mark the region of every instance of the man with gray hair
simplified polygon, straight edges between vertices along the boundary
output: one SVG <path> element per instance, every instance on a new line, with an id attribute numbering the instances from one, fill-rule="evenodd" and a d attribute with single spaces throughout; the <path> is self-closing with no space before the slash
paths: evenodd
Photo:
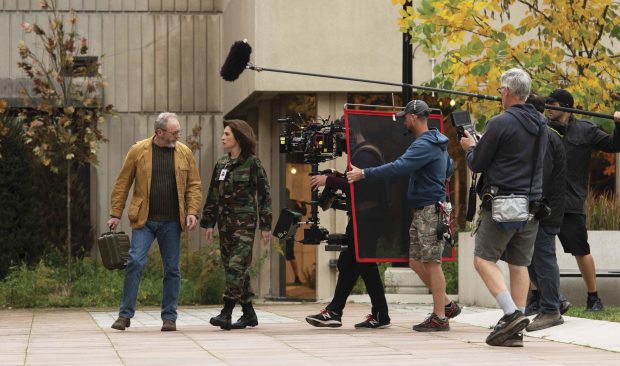
<path id="1" fill-rule="evenodd" d="M 192 152 L 185 144 L 178 142 L 181 132 L 180 124 L 175 113 L 161 113 L 154 123 L 155 135 L 137 142 L 130 148 L 112 191 L 109 226 L 113 231 L 118 227 L 130 188 L 134 185 L 132 200 L 128 210 L 128 216 L 132 232 L 132 237 L 127 266 L 125 273 L 123 296 L 118 318 L 111 327 L 118 330 L 124 330 L 130 326 L 130 319 L 134 316 L 138 290 L 143 269 L 146 264 L 148 252 L 154 240 L 157 239 L 164 268 L 163 290 L 161 316 L 163 322 L 162 331 L 175 331 L 180 280 L 179 256 L 180 234 L 184 227 L 192 231 L 196 226 L 202 198 L 200 177 Z"/>
<path id="2" fill-rule="evenodd" d="M 529 321 L 523 314 L 529 286 L 528 266 L 532 258 L 539 222 L 529 214 L 542 197 L 542 170 L 547 140 L 546 120 L 531 104 L 524 104 L 531 90 L 531 79 L 525 71 L 514 68 L 505 72 L 501 77 L 500 93 L 504 112 L 490 119 L 478 144 L 467 132 L 460 142 L 466 153 L 468 167 L 475 172 L 483 172 L 482 187 L 478 193 L 482 200 L 475 241 L 474 266 L 487 287 L 505 314 L 485 341 L 492 346 L 523 346 L 521 331 L 528 325 Z M 521 202 L 525 201 L 525 220 L 507 222 L 496 215 L 499 211 L 493 200 L 501 196 L 514 199 L 513 194 L 524 197 Z M 504 276 L 496 262 L 501 259 L 508 263 L 510 275 L 510 291 L 508 291 Z"/>

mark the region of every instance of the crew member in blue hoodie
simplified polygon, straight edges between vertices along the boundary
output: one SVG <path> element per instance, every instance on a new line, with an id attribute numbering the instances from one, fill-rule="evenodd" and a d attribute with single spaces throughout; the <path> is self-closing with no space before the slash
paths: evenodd
<path id="1" fill-rule="evenodd" d="M 460 314 L 460 309 L 456 303 L 449 300 L 446 294 L 445 278 L 441 266 L 444 238 L 437 239 L 437 228 L 441 214 L 438 209 L 438 203 L 446 201 L 446 179 L 453 174 L 453 164 L 447 152 L 448 138 L 435 129 L 429 130 L 427 120 L 430 109 L 424 101 L 412 99 L 397 116 L 403 118 L 406 129 L 415 135 L 416 139 L 401 157 L 394 161 L 380 166 L 362 169 L 352 166 L 347 175 L 349 184 L 364 179 L 387 179 L 409 175 L 409 180 L 407 196 L 414 210 L 410 231 L 409 265 L 431 290 L 434 304 L 432 314 L 420 324 L 412 328 L 417 331 L 449 331 L 449 319 Z"/>
<path id="2" fill-rule="evenodd" d="M 483 199 L 482 209 L 480 210 L 475 241 L 474 266 L 487 287 L 505 314 L 485 341 L 492 346 L 517 346 L 522 344 L 522 331 L 530 322 L 523 314 L 525 307 L 529 284 L 529 279 L 527 267 L 531 263 L 538 226 L 538 221 L 534 219 L 526 221 L 518 227 L 506 227 L 505 223 L 497 223 L 491 218 L 490 196 L 528 195 L 531 203 L 542 199 L 543 161 L 548 141 L 546 119 L 530 104 L 524 104 L 531 91 L 531 78 L 524 70 L 513 68 L 503 73 L 500 80 L 502 86 L 498 89 L 505 111 L 489 120 L 484 133 L 478 143 L 465 131 L 466 137 L 459 141 L 466 154 L 467 164 L 473 172 L 484 172 L 482 189 L 479 193 Z M 510 275 L 510 291 L 508 291 L 504 276 L 496 262 L 501 259 L 508 263 Z"/>

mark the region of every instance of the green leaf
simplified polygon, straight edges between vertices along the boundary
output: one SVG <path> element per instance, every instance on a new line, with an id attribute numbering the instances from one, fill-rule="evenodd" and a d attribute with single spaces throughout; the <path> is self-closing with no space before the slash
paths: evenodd
<path id="1" fill-rule="evenodd" d="M 490 68 L 490 66 L 488 62 L 483 62 L 474 66 L 471 71 L 472 75 L 477 76 L 481 76 L 485 75 L 489 72 Z"/>
<path id="2" fill-rule="evenodd" d="M 468 51 L 473 55 L 480 55 L 484 49 L 484 45 L 482 41 L 476 36 L 474 38 L 473 36 L 471 41 L 467 46 Z"/>
<path id="3" fill-rule="evenodd" d="M 611 31 L 609 35 L 611 37 L 609 38 L 614 38 L 620 40 L 620 25 L 616 25 Z"/>
<path id="4" fill-rule="evenodd" d="M 429 17 L 435 14 L 435 9 L 434 2 L 431 0 L 423 0 L 420 7 L 418 8 L 417 9 L 420 14 L 421 15 L 425 17 Z"/>

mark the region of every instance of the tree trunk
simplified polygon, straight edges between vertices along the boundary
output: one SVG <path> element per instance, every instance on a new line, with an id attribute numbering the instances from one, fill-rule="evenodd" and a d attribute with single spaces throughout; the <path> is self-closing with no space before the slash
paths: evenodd
<path id="1" fill-rule="evenodd" d="M 67 190 L 66 194 L 67 214 L 67 246 L 68 268 L 68 278 L 69 292 L 72 281 L 72 259 L 71 240 L 72 242 L 71 233 L 71 172 L 71 160 L 67 160 Z"/>

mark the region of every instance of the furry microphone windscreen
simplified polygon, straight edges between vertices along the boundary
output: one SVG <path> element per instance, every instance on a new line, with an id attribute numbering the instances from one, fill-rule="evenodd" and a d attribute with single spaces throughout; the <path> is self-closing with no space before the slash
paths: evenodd
<path id="1" fill-rule="evenodd" d="M 229 53 L 221 69 L 220 74 L 224 80 L 232 82 L 237 79 L 244 70 L 250 59 L 250 55 L 252 50 L 250 45 L 246 42 L 242 41 L 237 41 L 232 45 Z"/>

